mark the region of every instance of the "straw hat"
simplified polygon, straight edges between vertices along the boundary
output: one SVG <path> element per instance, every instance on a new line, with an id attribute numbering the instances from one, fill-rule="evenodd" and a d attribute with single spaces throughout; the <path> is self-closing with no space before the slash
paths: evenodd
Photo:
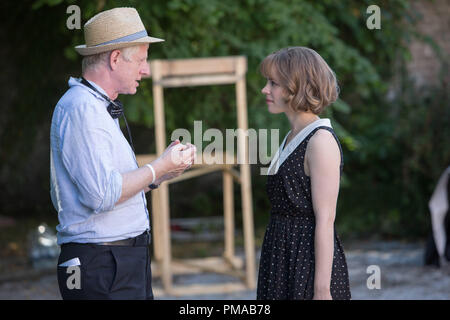
<path id="1" fill-rule="evenodd" d="M 99 13 L 91 18 L 84 26 L 84 33 L 86 44 L 74 47 L 76 51 L 83 56 L 96 54 L 116 49 L 137 45 L 164 41 L 163 39 L 155 38 L 148 35 L 136 9 L 132 8 L 116 8 Z"/>

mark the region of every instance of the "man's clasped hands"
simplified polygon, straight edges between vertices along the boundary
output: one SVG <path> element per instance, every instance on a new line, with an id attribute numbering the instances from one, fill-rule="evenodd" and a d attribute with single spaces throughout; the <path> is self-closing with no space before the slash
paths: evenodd
<path id="1" fill-rule="evenodd" d="M 156 178 L 155 184 L 158 185 L 165 180 L 169 180 L 178 176 L 186 170 L 191 167 L 195 160 L 197 150 L 195 145 L 188 143 L 184 144 L 177 140 L 173 141 L 156 161 L 161 161 L 165 168 L 166 173 L 162 176 Z"/>

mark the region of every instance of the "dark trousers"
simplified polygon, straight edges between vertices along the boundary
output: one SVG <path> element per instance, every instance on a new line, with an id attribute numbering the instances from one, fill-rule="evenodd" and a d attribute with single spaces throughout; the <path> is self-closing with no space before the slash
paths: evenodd
<path id="1" fill-rule="evenodd" d="M 64 300 L 83 299 L 83 300 L 98 299 L 149 300 L 154 299 L 151 284 L 150 251 L 149 235 L 145 233 L 133 239 L 133 245 L 108 245 L 69 243 L 62 245 L 58 262 L 57 273 L 59 287 L 61 295 Z M 79 266 L 60 267 L 59 264 L 78 257 L 80 262 Z"/>

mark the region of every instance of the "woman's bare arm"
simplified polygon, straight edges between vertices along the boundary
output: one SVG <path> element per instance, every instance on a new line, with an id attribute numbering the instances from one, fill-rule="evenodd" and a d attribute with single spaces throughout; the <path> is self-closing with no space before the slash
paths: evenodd
<path id="1" fill-rule="evenodd" d="M 311 179 L 311 185 L 312 199 L 315 216 L 315 264 L 314 299 L 331 299 L 330 289 L 332 268 L 334 251 L 334 223 L 336 211 L 336 207 L 339 190 L 340 174 L 340 151 L 335 139 L 329 131 L 319 129 L 309 141 L 306 153 L 306 159 Z"/>

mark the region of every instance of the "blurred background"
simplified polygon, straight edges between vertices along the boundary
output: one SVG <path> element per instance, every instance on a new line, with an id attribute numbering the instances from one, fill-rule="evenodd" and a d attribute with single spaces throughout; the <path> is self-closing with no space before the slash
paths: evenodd
<path id="1" fill-rule="evenodd" d="M 53 108 L 66 89 L 69 76 L 79 77 L 81 73 L 81 57 L 73 50 L 74 46 L 85 43 L 82 29 L 68 30 L 66 23 L 70 15 L 65 10 L 74 3 L 81 9 L 81 26 L 97 12 L 120 6 L 131 6 L 137 9 L 149 33 L 167 41 L 150 46 L 149 59 L 166 59 L 242 55 L 248 57 L 247 94 L 249 128 L 260 129 L 280 128 L 280 140 L 290 129 L 286 118 L 269 114 L 261 90 L 265 82 L 258 69 L 263 57 L 286 46 L 307 46 L 317 51 L 336 73 L 341 90 L 340 99 L 321 116 L 330 118 L 344 148 L 344 171 L 338 204 L 336 227 L 345 247 L 385 243 L 416 244 L 423 249 L 431 234 L 431 223 L 428 203 L 441 173 L 450 165 L 450 102 L 449 98 L 450 4 L 447 0 L 423 1 L 391 0 L 387 1 L 359 0 L 334 1 L 282 0 L 205 0 L 99 1 L 26 0 L 1 2 L 1 56 L 0 153 L 0 285 L 23 279 L 30 266 L 30 244 L 37 227 L 45 222 L 51 232 L 58 223 L 49 193 L 49 134 Z M 203 131 L 209 128 L 236 128 L 235 94 L 233 85 L 223 86 L 165 89 L 165 108 L 167 135 L 177 128 L 193 129 L 194 120 L 203 120 Z M 222 176 L 218 173 L 171 185 L 171 218 L 211 217 L 222 214 Z M 121 97 L 138 154 L 155 153 L 152 83 L 150 79 L 141 82 L 137 95 Z M 269 216 L 269 205 L 265 189 L 266 176 L 260 175 L 259 165 L 252 165 L 253 199 L 256 247 L 260 247 Z M 220 254 L 222 243 L 212 241 L 172 247 L 176 257 Z M 371 14 L 365 11 L 373 3 L 380 8 L 381 29 L 369 29 L 366 23 Z M 239 187 L 235 190 L 236 228 L 242 229 Z M 242 237 L 237 236 L 237 244 L 242 245 Z"/>

